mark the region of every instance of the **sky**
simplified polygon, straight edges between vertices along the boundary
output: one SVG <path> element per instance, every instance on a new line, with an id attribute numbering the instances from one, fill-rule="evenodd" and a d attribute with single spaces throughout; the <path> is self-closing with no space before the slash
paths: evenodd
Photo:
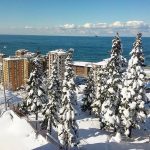
<path id="1" fill-rule="evenodd" d="M 9 34 L 42 35 L 59 35 L 92 36 L 94 35 L 111 36 L 118 32 L 123 36 L 134 36 L 138 32 L 142 32 L 144 36 L 150 36 L 150 16 L 149 18 L 150 10 L 150 0 L 0 0 L 0 34 Z"/>

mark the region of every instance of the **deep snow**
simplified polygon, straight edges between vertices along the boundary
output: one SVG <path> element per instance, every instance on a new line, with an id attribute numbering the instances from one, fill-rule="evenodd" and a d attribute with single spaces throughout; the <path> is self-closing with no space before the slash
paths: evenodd
<path id="1" fill-rule="evenodd" d="M 79 126 L 79 141 L 80 139 L 79 149 L 84 150 L 92 150 L 90 149 L 97 150 L 146 150 L 150 150 L 149 136 L 150 134 L 150 114 L 148 117 L 145 125 L 143 125 L 141 129 L 136 129 L 133 133 L 133 137 L 130 139 L 123 137 L 120 143 L 117 142 L 119 142 L 119 138 L 113 134 L 105 131 L 99 130 L 99 123 L 98 119 L 93 116 L 90 116 L 86 113 L 80 111 L 80 109 L 78 113 L 79 113 L 77 121 Z M 0 127 L 1 131 L 0 138 L 0 150 L 13 150 L 11 149 L 20 150 L 32 150 L 30 149 L 39 150 L 55 150 L 55 149 L 54 145 L 50 144 L 48 144 L 46 140 L 41 136 L 39 136 L 36 140 L 35 137 L 35 133 L 31 126 L 26 122 L 26 120 L 18 118 L 12 111 L 6 111 L 0 119 Z M 82 92 L 84 88 L 84 85 L 80 85 L 77 92 L 78 92 L 78 102 L 80 108 L 81 103 L 82 95 L 83 97 Z M 35 115 L 33 115 L 29 118 L 34 120 Z M 150 95 L 148 92 L 147 96 L 150 97 Z M 14 96 L 14 100 L 16 103 L 16 100 Z M 42 119 L 42 117 L 39 118 Z"/>
<path id="2" fill-rule="evenodd" d="M 0 136 L 0 150 L 29 150 L 33 149 L 38 150 L 54 150 L 56 149 L 54 145 L 48 143 L 45 139 L 45 138 L 40 135 L 36 138 L 36 134 L 34 130 L 30 125 L 25 119 L 20 119 L 13 111 L 9 110 L 5 112 L 4 113 L 0 118 L 0 127 L 1 131 Z"/>

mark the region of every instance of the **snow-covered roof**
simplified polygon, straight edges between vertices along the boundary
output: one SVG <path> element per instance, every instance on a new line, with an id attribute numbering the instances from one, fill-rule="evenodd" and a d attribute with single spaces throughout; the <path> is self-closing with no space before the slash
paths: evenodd
<path id="1" fill-rule="evenodd" d="M 149 68 L 144 68 L 145 73 L 150 75 L 150 68 L 148 69 Z"/>
<path id="2" fill-rule="evenodd" d="M 33 57 L 37 54 L 32 52 L 27 52 L 27 53 L 22 56 L 25 57 Z"/>
<path id="3" fill-rule="evenodd" d="M 55 50 L 47 52 L 50 54 L 55 54 L 55 53 L 59 55 L 60 54 L 66 54 L 66 52 L 62 49 L 57 49 Z"/>
<path id="4" fill-rule="evenodd" d="M 73 65 L 76 66 L 81 66 L 92 67 L 93 63 L 91 62 L 87 62 L 77 61 L 73 61 Z"/>
<path id="5" fill-rule="evenodd" d="M 92 67 L 93 65 L 97 66 L 101 66 L 105 65 L 108 61 L 110 59 L 105 59 L 105 60 L 98 62 L 94 63 L 96 62 L 89 62 L 77 61 L 73 61 L 73 65 L 76 66 L 81 66 Z"/>
<path id="6" fill-rule="evenodd" d="M 28 50 L 24 49 L 20 49 L 16 50 L 16 52 L 28 52 Z"/>
<path id="7" fill-rule="evenodd" d="M 12 57 L 9 56 L 9 57 L 2 59 L 5 60 L 23 60 L 23 58 L 19 57 L 14 57 L 10 56 Z"/>
<path id="8" fill-rule="evenodd" d="M 104 59 L 104 60 L 93 64 L 96 64 L 94 65 L 101 66 L 106 65 L 110 59 L 109 58 L 108 59 Z"/>
<path id="9" fill-rule="evenodd" d="M 1 53 L 0 52 L 0 56 L 5 56 L 5 54 Z"/>

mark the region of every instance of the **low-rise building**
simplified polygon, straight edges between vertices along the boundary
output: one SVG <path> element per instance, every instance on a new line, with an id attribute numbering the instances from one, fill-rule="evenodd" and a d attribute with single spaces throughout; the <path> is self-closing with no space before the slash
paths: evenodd
<path id="1" fill-rule="evenodd" d="M 96 62 L 89 62 L 75 61 L 73 62 L 73 66 L 76 76 L 87 77 L 89 73 L 91 67 L 93 67 L 95 69 L 100 66 L 102 66 L 106 64 L 107 60 L 108 59 L 95 63 Z M 96 76 L 96 75 L 97 74 L 93 75 Z"/>
<path id="2" fill-rule="evenodd" d="M 87 77 L 91 67 L 93 66 L 93 63 L 89 62 L 88 62 L 74 61 L 73 64 L 73 66 L 75 73 L 76 76 Z"/>

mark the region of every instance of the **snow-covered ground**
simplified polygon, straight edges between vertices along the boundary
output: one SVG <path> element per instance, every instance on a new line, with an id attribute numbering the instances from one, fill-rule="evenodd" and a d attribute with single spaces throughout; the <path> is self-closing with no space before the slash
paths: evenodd
<path id="1" fill-rule="evenodd" d="M 18 94 L 11 91 L 6 90 L 6 92 L 5 90 L 6 96 L 7 106 L 13 104 L 14 105 L 18 105 L 16 104 L 22 101 L 21 95 L 18 95 Z M 4 92 L 1 88 L 0 90 L 0 115 L 5 109 L 5 103 Z"/>
<path id="2" fill-rule="evenodd" d="M 145 125 L 140 129 L 136 129 L 133 133 L 133 137 L 130 139 L 123 137 L 122 138 L 121 142 L 119 142 L 120 139 L 111 133 L 105 131 L 99 130 L 99 123 L 98 119 L 93 116 L 90 116 L 86 113 L 80 111 L 80 109 L 79 108 L 79 113 L 77 121 L 79 126 L 79 141 L 80 139 L 79 149 L 84 150 L 92 150 L 90 149 L 97 150 L 146 150 L 150 150 L 149 136 L 150 134 L 150 114 L 148 117 Z M 53 144 L 48 144 L 46 140 L 41 136 L 38 136 L 37 140 L 35 137 L 35 133 L 30 124 L 26 122 L 26 120 L 18 118 L 12 111 L 6 111 L 0 119 L 0 127 L 1 131 L 0 138 L 0 150 L 13 150 L 11 149 L 20 150 L 32 150 L 30 149 L 39 150 L 55 150 L 55 148 Z M 82 94 L 83 92 L 84 87 L 85 86 L 81 85 L 78 89 L 78 104 L 81 105 Z M 29 119 L 34 120 L 35 115 L 31 115 Z M 148 97 L 150 97 L 150 94 L 147 94 Z M 40 116 L 40 119 L 42 119 L 42 116 Z M 56 135 L 55 138 L 57 138 Z"/>
<path id="3" fill-rule="evenodd" d="M 38 150 L 54 150 L 56 149 L 54 145 L 49 143 L 40 135 L 36 138 L 36 135 L 34 130 L 30 125 L 25 119 L 21 119 L 12 111 L 11 110 L 4 112 L 4 113 L 0 118 L 0 127 L 1 131 L 0 136 L 0 150 Z"/>
<path id="4" fill-rule="evenodd" d="M 94 117 L 91 117 L 87 114 L 83 112 L 80 111 L 79 113 L 79 117 L 77 121 L 79 126 L 79 134 L 80 142 L 79 146 L 81 150 L 105 150 L 150 150 L 149 135 L 150 137 L 150 114 L 148 117 L 146 123 L 143 127 L 144 128 L 134 130 L 133 132 L 133 136 L 130 140 L 124 137 L 122 137 L 121 143 L 119 138 L 120 137 L 118 137 L 114 135 L 109 132 L 103 131 L 99 129 L 99 123 L 98 119 L 93 116 Z M 81 104 L 82 94 L 78 94 L 78 101 L 79 105 Z M 82 93 L 84 87 L 85 86 L 81 85 L 78 91 L 78 93 Z M 148 97 L 150 97 L 150 94 L 147 94 Z M 146 129 L 146 130 L 143 129 L 147 128 Z"/>

